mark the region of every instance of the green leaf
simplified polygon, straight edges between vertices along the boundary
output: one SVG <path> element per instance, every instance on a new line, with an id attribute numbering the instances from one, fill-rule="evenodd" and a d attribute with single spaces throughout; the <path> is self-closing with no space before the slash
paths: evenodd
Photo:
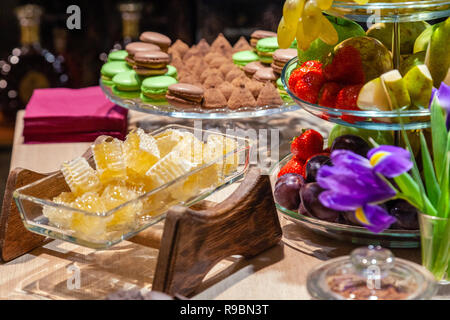
<path id="1" fill-rule="evenodd" d="M 450 198 L 449 189 L 449 185 L 450 163 L 450 131 L 448 134 L 448 141 L 447 145 L 445 149 L 445 157 L 444 166 L 441 174 L 440 183 L 440 190 L 441 192 L 437 207 L 438 216 L 445 218 L 447 218 L 450 210 L 449 205 Z"/>
<path id="2" fill-rule="evenodd" d="M 426 198 L 425 189 L 421 176 L 414 155 L 406 130 L 404 130 L 403 123 L 402 124 L 402 135 L 408 150 L 411 156 L 411 161 L 413 164 L 413 168 L 411 169 L 413 177 L 419 189 L 419 194 L 418 196 L 422 198 L 422 203 L 425 203 L 425 196 Z"/>
<path id="3" fill-rule="evenodd" d="M 444 168 L 446 149 L 447 151 L 447 131 L 445 122 L 445 118 L 442 107 L 440 106 L 437 98 L 434 98 L 431 107 L 431 119 L 432 137 L 433 155 L 436 175 L 439 183 L 442 176 L 442 172 Z"/>
<path id="4" fill-rule="evenodd" d="M 435 208 L 425 194 L 421 194 L 420 188 L 411 176 L 407 173 L 404 173 L 394 178 L 394 180 L 398 186 L 401 191 L 401 194 L 398 194 L 398 197 L 406 200 L 416 207 L 423 213 L 431 215 L 436 216 L 437 213 Z"/>
<path id="5" fill-rule="evenodd" d="M 440 196 L 440 190 L 435 173 L 432 161 L 425 138 L 422 131 L 420 133 L 421 153 L 423 165 L 423 171 L 427 193 L 428 196 L 432 204 L 436 207 Z"/>

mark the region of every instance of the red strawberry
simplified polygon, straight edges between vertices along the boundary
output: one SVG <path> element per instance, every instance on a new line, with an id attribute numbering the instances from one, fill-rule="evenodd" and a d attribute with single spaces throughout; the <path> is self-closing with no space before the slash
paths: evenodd
<path id="1" fill-rule="evenodd" d="M 297 82 L 295 87 L 294 92 L 299 98 L 305 101 L 312 103 L 316 103 L 318 98 L 319 90 L 311 88 L 308 84 L 300 80 L 300 81 Z"/>
<path id="2" fill-rule="evenodd" d="M 363 85 L 349 85 L 342 88 L 337 95 L 335 107 L 339 109 L 354 110 L 360 110 L 357 106 L 357 99 L 360 91 Z"/>
<path id="3" fill-rule="evenodd" d="M 295 92 L 294 90 L 295 88 L 296 83 L 300 80 L 304 73 L 304 70 L 303 70 L 299 68 L 294 70 L 293 70 L 289 78 L 288 83 L 290 89 Z"/>
<path id="4" fill-rule="evenodd" d="M 328 63 L 324 68 L 324 72 L 325 76 L 328 81 L 336 81 L 345 84 L 361 84 L 365 82 L 365 76 L 362 63 L 361 56 L 358 50 L 351 46 L 344 46 L 336 51 L 332 59 L 331 63 Z"/>
<path id="5" fill-rule="evenodd" d="M 341 85 L 335 82 L 326 82 L 322 87 L 319 96 L 318 104 L 322 106 L 333 108 L 335 107 L 336 101 L 337 96 L 342 87 Z"/>
<path id="6" fill-rule="evenodd" d="M 303 171 L 304 161 L 301 161 L 299 160 L 294 156 L 281 168 L 278 174 L 278 178 L 285 174 L 290 173 L 295 173 L 303 175 Z"/>
<path id="7" fill-rule="evenodd" d="M 322 69 L 322 63 L 320 61 L 316 60 L 311 60 L 304 62 L 301 66 L 301 68 L 314 69 Z"/>
<path id="8" fill-rule="evenodd" d="M 294 91 L 296 83 L 308 72 L 312 70 L 321 70 L 322 68 L 322 63 L 319 61 L 314 60 L 310 60 L 303 63 L 300 68 L 293 70 L 289 78 L 288 84 L 290 89 Z"/>
<path id="9" fill-rule="evenodd" d="M 322 152 L 323 148 L 323 139 L 322 135 L 318 132 L 312 129 L 308 129 L 302 133 L 299 137 L 294 138 L 291 144 L 291 152 L 296 158 L 304 161 L 310 157 L 318 153 Z"/>
<path id="10" fill-rule="evenodd" d="M 303 75 L 302 80 L 304 82 L 310 87 L 314 90 L 319 91 L 323 84 L 325 80 L 322 69 L 312 69 L 308 71 Z"/>

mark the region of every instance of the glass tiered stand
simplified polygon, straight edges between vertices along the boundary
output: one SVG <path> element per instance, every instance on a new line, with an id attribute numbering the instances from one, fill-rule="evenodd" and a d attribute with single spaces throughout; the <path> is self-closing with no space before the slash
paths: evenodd
<path id="1" fill-rule="evenodd" d="M 370 23 L 380 22 L 393 23 L 392 40 L 392 51 L 394 68 L 398 68 L 400 63 L 400 30 L 403 22 L 408 22 L 437 19 L 450 16 L 450 1 L 424 0 L 424 1 L 369 3 L 361 6 L 352 1 L 334 1 L 333 6 L 325 12 L 330 15 L 346 18 L 357 22 Z M 281 78 L 285 89 L 296 103 L 303 109 L 321 119 L 342 125 L 371 130 L 394 130 L 395 143 L 399 145 L 401 129 L 416 130 L 430 127 L 430 109 L 391 111 L 359 111 L 330 108 L 307 102 L 297 97 L 295 93 L 291 91 L 287 84 L 291 71 L 298 65 L 298 59 L 294 58 L 285 65 Z M 362 227 L 333 223 L 305 216 L 285 208 L 277 204 L 277 208 L 283 217 L 297 224 L 302 228 L 306 228 L 316 233 L 355 244 L 374 245 L 395 248 L 414 248 L 420 246 L 420 230 L 388 230 L 375 234 Z M 272 168 L 271 175 L 272 185 L 276 180 L 276 176 L 281 167 L 290 159 L 291 155 L 289 155 Z M 297 241 L 287 239 L 288 244 L 298 248 Z"/>

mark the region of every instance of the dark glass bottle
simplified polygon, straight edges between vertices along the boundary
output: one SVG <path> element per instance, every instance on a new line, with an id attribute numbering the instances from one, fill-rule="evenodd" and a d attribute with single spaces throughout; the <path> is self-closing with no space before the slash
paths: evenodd
<path id="1" fill-rule="evenodd" d="M 129 2 L 127 3 L 122 3 L 117 6 L 120 12 L 122 21 L 122 36 L 120 40 L 114 42 L 111 51 L 119 50 L 123 50 L 128 43 L 135 41 L 139 41 L 139 24 L 143 7 L 142 3 Z M 107 58 L 107 53 L 103 53 L 99 56 L 101 61 L 106 62 Z"/>
<path id="2" fill-rule="evenodd" d="M 49 51 L 41 47 L 39 34 L 40 26 L 40 18 L 42 14 L 42 9 L 40 6 L 28 4 L 17 8 L 16 13 L 20 25 L 21 33 L 20 41 L 21 45 L 11 50 L 11 54 L 4 60 L 0 60 L 0 105 L 1 111 L 5 119 L 14 119 L 16 112 L 26 106 L 34 90 L 38 88 L 59 87 L 64 86 L 68 80 L 68 76 L 62 70 L 62 64 L 60 59 Z"/>
<path id="3" fill-rule="evenodd" d="M 67 50 L 67 29 L 60 27 L 55 27 L 53 30 L 53 35 L 54 51 L 56 55 L 56 59 L 61 62 L 61 72 L 68 74 L 68 80 L 65 86 L 71 88 L 79 88 L 81 85 L 81 81 L 82 77 L 81 73 L 80 62 L 76 54 L 71 52 Z"/>

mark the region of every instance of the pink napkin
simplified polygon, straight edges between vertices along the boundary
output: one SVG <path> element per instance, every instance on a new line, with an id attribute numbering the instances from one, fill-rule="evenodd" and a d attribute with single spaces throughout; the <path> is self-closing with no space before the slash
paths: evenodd
<path id="1" fill-rule="evenodd" d="M 25 143 L 66 142 L 80 142 L 93 141 L 98 136 L 102 134 L 107 134 L 124 139 L 127 129 L 127 109 L 122 108 L 109 101 L 102 92 L 101 88 L 97 86 L 80 89 L 68 89 L 62 88 L 40 89 L 35 90 L 26 108 L 24 119 L 24 128 L 23 132 Z"/>

